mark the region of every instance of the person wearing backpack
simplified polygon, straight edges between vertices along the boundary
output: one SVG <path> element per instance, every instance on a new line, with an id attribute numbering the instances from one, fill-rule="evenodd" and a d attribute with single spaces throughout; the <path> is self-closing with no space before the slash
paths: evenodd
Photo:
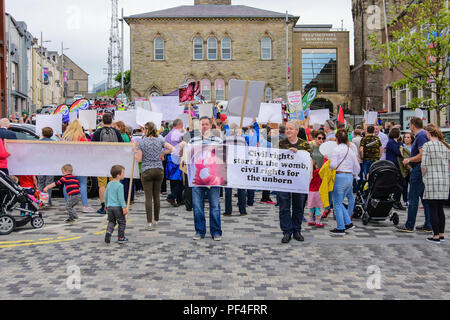
<path id="1" fill-rule="evenodd" d="M 120 132 L 120 131 L 112 127 L 113 119 L 112 114 L 108 113 L 105 113 L 102 120 L 103 124 L 102 128 L 98 129 L 93 135 L 92 142 L 119 142 L 123 143 L 124 141 Z M 106 189 L 108 182 L 108 177 L 98 177 L 99 196 L 101 204 L 101 208 L 96 212 L 104 215 L 106 214 L 105 205 L 105 201 L 104 197 Z"/>

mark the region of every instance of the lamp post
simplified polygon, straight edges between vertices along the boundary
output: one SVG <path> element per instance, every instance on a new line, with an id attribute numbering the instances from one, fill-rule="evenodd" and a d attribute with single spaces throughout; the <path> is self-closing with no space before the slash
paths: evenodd
<path id="1" fill-rule="evenodd" d="M 62 41 L 61 43 L 61 81 L 62 83 L 61 88 L 62 88 L 61 92 L 61 96 L 63 100 L 63 103 L 65 103 L 65 97 L 66 93 L 65 88 L 64 69 L 64 50 L 68 50 L 71 48 L 64 48 L 64 45 Z"/>
<path id="2" fill-rule="evenodd" d="M 43 43 L 47 43 L 51 42 L 50 40 L 44 41 L 43 38 L 43 33 L 41 32 L 41 70 L 41 108 L 43 107 L 44 103 L 44 75 L 43 56 Z"/>

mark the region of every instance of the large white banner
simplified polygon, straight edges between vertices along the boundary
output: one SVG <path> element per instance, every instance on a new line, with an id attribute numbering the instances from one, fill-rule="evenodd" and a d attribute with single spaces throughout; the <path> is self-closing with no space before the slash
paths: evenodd
<path id="1" fill-rule="evenodd" d="M 319 110 L 311 110 L 310 113 L 310 118 L 309 123 L 313 125 L 314 124 L 316 123 L 321 125 L 325 123 L 326 121 L 330 119 L 329 109 L 321 109 Z"/>
<path id="2" fill-rule="evenodd" d="M 117 122 L 121 121 L 125 123 L 125 125 L 130 126 L 134 129 L 138 129 L 141 127 L 137 124 L 136 119 L 136 115 L 137 111 L 135 110 L 130 110 L 128 111 L 116 111 L 114 116 L 115 122 Z"/>
<path id="3" fill-rule="evenodd" d="M 50 115 L 42 115 L 38 114 L 37 116 L 36 114 L 36 132 L 40 137 L 42 134 L 42 129 L 48 127 L 52 128 L 54 135 L 58 134 L 62 134 L 62 118 L 63 118 L 62 114 Z"/>
<path id="4" fill-rule="evenodd" d="M 141 108 L 137 108 L 136 111 L 136 120 L 137 124 L 143 127 L 149 122 L 153 122 L 156 126 L 159 131 L 161 128 L 162 121 L 163 115 L 162 113 L 152 112 Z"/>
<path id="5" fill-rule="evenodd" d="M 8 159 L 8 168 L 11 175 L 35 175 L 58 176 L 62 175 L 61 169 L 63 165 L 70 164 L 73 166 L 75 176 L 103 177 L 111 177 L 110 170 L 115 165 L 121 165 L 126 168 L 125 173 L 127 178 L 131 178 L 131 169 L 134 157 L 132 150 L 134 144 L 126 143 L 63 142 L 31 141 L 25 141 L 6 140 L 6 147 L 11 155 Z M 135 163 L 134 172 L 134 178 L 139 178 L 139 172 L 137 163 Z"/>
<path id="6" fill-rule="evenodd" d="M 289 150 L 272 149 L 240 146 L 212 146 L 208 145 L 202 146 L 188 145 L 185 156 L 188 164 L 188 178 L 190 187 L 211 186 L 218 186 L 242 189 L 279 191 L 284 192 L 308 194 L 311 174 L 311 158 L 309 152 L 299 150 L 296 154 Z"/>
<path id="7" fill-rule="evenodd" d="M 97 111 L 95 110 L 80 110 L 79 115 L 79 120 L 82 126 L 85 130 L 95 130 L 97 126 Z"/>
<path id="8" fill-rule="evenodd" d="M 262 103 L 261 106 L 260 113 L 258 119 L 258 123 L 260 123 L 264 124 L 269 122 L 278 124 L 282 124 L 282 108 L 281 104 L 269 103 Z"/>
<path id="9" fill-rule="evenodd" d="M 156 97 L 150 97 L 151 107 L 151 111 L 163 114 L 162 121 L 173 121 L 177 119 L 180 115 L 184 113 L 184 106 L 179 104 L 179 96 L 160 96 Z"/>

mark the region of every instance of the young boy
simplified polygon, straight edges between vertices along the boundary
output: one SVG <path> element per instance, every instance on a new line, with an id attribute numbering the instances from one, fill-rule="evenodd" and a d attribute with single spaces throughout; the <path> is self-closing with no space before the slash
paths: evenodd
<path id="1" fill-rule="evenodd" d="M 72 165 L 68 164 L 62 167 L 63 177 L 59 180 L 45 187 L 43 191 L 47 193 L 49 189 L 55 188 L 56 186 L 61 187 L 65 186 L 67 191 L 68 199 L 66 203 L 66 209 L 69 214 L 69 218 L 64 222 L 68 223 L 72 223 L 77 222 L 78 218 L 75 207 L 81 200 L 80 184 L 73 174 L 73 169 Z"/>
<path id="2" fill-rule="evenodd" d="M 118 233 L 118 243 L 124 243 L 129 240 L 125 237 L 126 219 L 125 217 L 128 213 L 124 197 L 124 186 L 119 182 L 124 179 L 125 173 L 125 167 L 118 165 L 112 167 L 111 171 L 112 181 L 108 183 L 105 193 L 105 205 L 108 216 L 109 223 L 107 229 L 105 237 L 105 242 L 109 244 L 116 225 L 117 223 L 119 226 Z"/>

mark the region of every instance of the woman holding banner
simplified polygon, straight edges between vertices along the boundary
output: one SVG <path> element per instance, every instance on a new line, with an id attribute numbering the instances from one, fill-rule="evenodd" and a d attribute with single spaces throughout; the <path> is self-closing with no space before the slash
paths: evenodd
<path id="1" fill-rule="evenodd" d="M 289 243 L 293 235 L 294 239 L 298 241 L 305 241 L 301 233 L 301 225 L 303 221 L 304 210 L 307 200 L 308 194 L 302 194 L 283 192 L 279 192 L 279 208 L 280 226 L 284 235 L 281 243 Z M 310 153 L 312 152 L 310 144 L 306 141 L 298 138 L 299 128 L 297 121 L 292 121 L 286 124 L 286 132 L 285 132 L 287 139 L 280 141 L 279 149 L 286 149 L 290 150 L 294 153 L 296 153 L 300 150 L 304 150 Z"/>

